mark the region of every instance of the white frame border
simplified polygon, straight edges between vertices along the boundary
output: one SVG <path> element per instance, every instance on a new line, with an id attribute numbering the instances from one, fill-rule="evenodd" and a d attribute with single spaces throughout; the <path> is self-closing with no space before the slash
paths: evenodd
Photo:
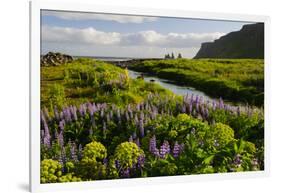
<path id="1" fill-rule="evenodd" d="M 269 155 L 270 125 L 269 115 L 270 99 L 270 70 L 269 65 L 271 65 L 270 60 L 269 46 L 270 32 L 270 18 L 267 16 L 217 13 L 177 10 L 153 9 L 130 7 L 106 6 L 90 4 L 69 2 L 34 1 L 30 2 L 30 81 L 30 126 L 30 142 L 29 146 L 30 150 L 30 175 L 29 179 L 31 192 L 42 192 L 60 190 L 78 190 L 92 188 L 105 188 L 112 187 L 146 185 L 151 185 L 169 183 L 183 183 L 195 181 L 204 181 L 247 178 L 262 177 L 267 177 L 270 173 Z M 217 20 L 238 21 L 264 22 L 265 26 L 265 56 L 264 60 L 265 66 L 265 137 L 265 170 L 256 172 L 226 173 L 177 176 L 165 177 L 157 177 L 130 179 L 114 180 L 106 180 L 86 182 L 62 183 L 44 184 L 40 184 L 40 130 L 38 129 L 40 126 L 40 36 L 41 22 L 40 9 L 55 10 L 74 11 L 117 14 L 136 15 L 159 16 L 170 17 Z"/>

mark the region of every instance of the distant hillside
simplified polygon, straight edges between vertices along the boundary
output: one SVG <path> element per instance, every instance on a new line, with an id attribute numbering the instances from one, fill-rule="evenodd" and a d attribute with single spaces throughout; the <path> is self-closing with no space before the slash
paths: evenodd
<path id="1" fill-rule="evenodd" d="M 194 58 L 260 58 L 260 59 L 264 58 L 264 23 L 257 23 L 255 24 L 244 25 L 240 31 L 232 32 L 225 35 L 221 37 L 213 42 L 208 42 L 202 43 L 200 49 Z"/>

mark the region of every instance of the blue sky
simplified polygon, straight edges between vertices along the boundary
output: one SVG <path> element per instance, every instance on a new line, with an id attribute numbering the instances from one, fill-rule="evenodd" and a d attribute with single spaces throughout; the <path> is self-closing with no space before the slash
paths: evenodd
<path id="1" fill-rule="evenodd" d="M 49 51 L 58 51 L 73 55 L 100 56 L 127 57 L 161 57 L 168 52 L 181 53 L 184 57 L 191 58 L 196 54 L 202 42 L 212 41 L 230 32 L 239 30 L 245 24 L 249 24 L 242 22 L 222 21 L 191 19 L 173 18 L 117 15 L 74 12 L 50 11 L 42 11 L 41 14 L 42 30 L 41 28 L 42 50 L 43 54 Z"/>

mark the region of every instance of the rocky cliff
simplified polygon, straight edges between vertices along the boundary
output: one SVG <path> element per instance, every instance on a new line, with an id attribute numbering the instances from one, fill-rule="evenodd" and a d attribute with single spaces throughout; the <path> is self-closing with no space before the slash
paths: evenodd
<path id="1" fill-rule="evenodd" d="M 264 23 L 257 23 L 253 24 L 244 25 L 240 31 L 232 32 L 225 35 L 221 37 L 213 42 L 208 42 L 202 43 L 200 49 L 194 58 L 264 58 Z"/>

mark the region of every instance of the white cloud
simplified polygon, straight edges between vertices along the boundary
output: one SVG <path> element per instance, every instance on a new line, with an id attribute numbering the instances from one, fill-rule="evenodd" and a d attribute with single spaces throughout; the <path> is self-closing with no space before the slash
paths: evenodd
<path id="1" fill-rule="evenodd" d="M 61 12 L 55 11 L 42 11 L 42 15 L 45 16 L 53 16 L 57 17 L 61 19 L 68 20 L 99 20 L 114 21 L 120 23 L 139 23 L 156 21 L 157 17 L 134 16 L 111 14 L 101 14 L 93 13 L 73 12 L 65 12 L 59 11 Z"/>
<path id="2" fill-rule="evenodd" d="M 107 45 L 112 45 L 119 44 L 121 39 L 121 34 L 116 32 L 106 32 L 98 31 L 93 28 L 86 28 L 82 29 L 72 28 L 57 27 L 43 26 L 42 29 L 42 40 L 46 42 L 54 42 L 69 43 L 86 44 Z"/>
<path id="3" fill-rule="evenodd" d="M 170 48 L 183 48 L 200 47 L 201 43 L 215 40 L 224 34 L 219 32 L 211 33 L 184 33 L 186 34 L 174 33 L 162 34 L 152 30 L 133 33 L 122 34 L 117 32 L 107 32 L 99 31 L 91 27 L 87 28 L 80 29 L 76 28 L 54 27 L 50 26 L 42 26 L 42 38 L 43 42 L 51 42 L 72 43 L 74 47 L 76 43 L 77 44 L 105 45 L 120 46 L 142 46 Z"/>

